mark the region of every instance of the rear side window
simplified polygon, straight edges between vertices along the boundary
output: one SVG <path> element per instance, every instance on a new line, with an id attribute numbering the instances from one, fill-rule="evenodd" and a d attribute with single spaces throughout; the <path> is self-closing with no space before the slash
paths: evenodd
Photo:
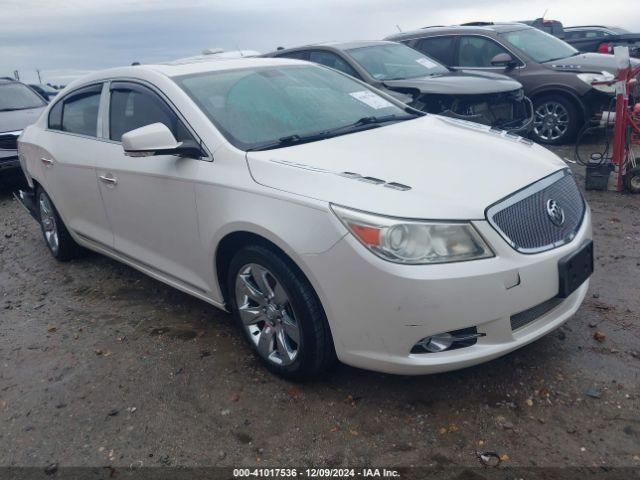
<path id="1" fill-rule="evenodd" d="M 357 78 L 359 77 L 355 70 L 344 60 L 337 55 L 333 53 L 325 51 L 311 51 L 309 58 L 310 61 L 330 67 Z"/>
<path id="2" fill-rule="evenodd" d="M 71 95 L 67 98 L 63 100 L 61 104 L 62 116 L 60 120 L 60 130 L 71 133 L 95 137 L 97 136 L 97 128 L 101 91 L 101 85 L 89 87 Z M 49 118 L 50 122 L 50 128 L 55 128 L 55 122 L 59 119 L 53 114 L 57 114 L 58 104 L 52 110 Z"/>
<path id="3" fill-rule="evenodd" d="M 178 141 L 183 141 L 193 139 L 185 126 L 167 104 L 152 91 L 139 85 L 122 83 L 112 84 L 109 117 L 109 136 L 111 140 L 120 141 L 123 134 L 135 129 L 155 123 L 162 123 L 170 129 Z"/>
<path id="4" fill-rule="evenodd" d="M 442 37 L 437 37 L 425 38 L 418 41 L 414 48 L 429 56 L 438 60 L 444 64 L 450 66 L 454 64 L 454 60 L 453 56 L 455 44 L 455 37 L 451 36 L 444 36 Z"/>

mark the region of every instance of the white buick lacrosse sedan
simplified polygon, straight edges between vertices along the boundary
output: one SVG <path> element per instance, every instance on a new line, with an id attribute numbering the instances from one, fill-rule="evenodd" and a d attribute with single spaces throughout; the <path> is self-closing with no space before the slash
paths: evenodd
<path id="1" fill-rule="evenodd" d="M 287 59 L 236 59 L 127 67 L 91 74 L 66 88 L 19 140 L 19 157 L 30 188 L 19 196 L 40 223 L 46 245 L 57 260 L 69 260 L 83 247 L 108 255 L 174 287 L 232 313 L 253 349 L 271 370 L 286 377 L 303 378 L 324 371 L 337 359 L 352 366 L 400 374 L 422 374 L 462 368 L 501 356 L 550 332 L 574 314 L 585 296 L 593 266 L 590 212 L 569 170 L 557 156 L 525 139 L 478 125 L 417 112 L 357 80 L 322 66 Z"/>

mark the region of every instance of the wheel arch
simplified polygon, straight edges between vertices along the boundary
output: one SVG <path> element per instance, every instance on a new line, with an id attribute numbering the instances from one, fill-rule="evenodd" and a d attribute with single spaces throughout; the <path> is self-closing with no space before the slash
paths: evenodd
<path id="1" fill-rule="evenodd" d="M 231 260 L 234 254 L 242 248 L 249 245 L 259 245 L 269 249 L 281 255 L 297 270 L 302 274 L 312 287 L 324 310 L 328 314 L 323 295 L 318 283 L 313 274 L 301 258 L 290 245 L 269 231 L 265 231 L 256 226 L 242 225 L 224 233 L 216 244 L 214 255 L 214 271 L 215 283 L 222 303 L 228 308 L 229 302 L 226 280 Z"/>
<path id="2" fill-rule="evenodd" d="M 583 122 L 587 120 L 587 108 L 576 93 L 568 89 L 561 86 L 546 86 L 530 92 L 528 96 L 535 105 L 537 99 L 547 96 L 557 95 L 569 99 L 576 108 Z"/>

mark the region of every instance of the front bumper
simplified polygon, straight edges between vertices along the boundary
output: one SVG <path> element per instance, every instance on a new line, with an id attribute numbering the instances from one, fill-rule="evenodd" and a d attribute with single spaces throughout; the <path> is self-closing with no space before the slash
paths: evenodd
<path id="1" fill-rule="evenodd" d="M 496 256 L 489 259 L 447 264 L 420 266 L 397 265 L 380 259 L 367 250 L 350 234 L 324 254 L 304 257 L 329 319 L 337 354 L 344 363 L 361 368 L 398 374 L 427 374 L 463 368 L 499 357 L 537 339 L 561 325 L 577 311 L 587 292 L 588 281 L 552 309 L 516 331 L 511 328 L 511 316 L 541 304 L 557 296 L 559 287 L 558 260 L 579 248 L 592 235 L 589 210 L 575 239 L 567 245 L 535 255 L 521 254 L 510 248 L 486 221 L 478 221 L 473 224 L 494 249 Z M 413 346 L 424 337 L 475 326 L 484 335 L 473 346 L 437 353 L 410 354 Z"/>
<path id="2" fill-rule="evenodd" d="M 593 89 L 591 89 L 587 94 L 582 97 L 582 102 L 584 106 L 585 120 L 599 121 L 598 115 L 604 111 L 615 111 L 615 95 L 610 94 Z"/>
<path id="3" fill-rule="evenodd" d="M 19 159 L 17 151 L 13 150 L 8 150 L 0 149 L 0 172 L 11 170 L 20 169 L 20 164 Z"/>

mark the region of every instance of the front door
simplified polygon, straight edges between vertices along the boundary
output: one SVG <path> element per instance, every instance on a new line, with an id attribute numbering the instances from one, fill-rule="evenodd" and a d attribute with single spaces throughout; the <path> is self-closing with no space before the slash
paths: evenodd
<path id="1" fill-rule="evenodd" d="M 120 142 L 123 134 L 140 127 L 159 122 L 168 126 L 178 141 L 193 139 L 193 135 L 163 99 L 149 88 L 136 83 L 122 82 L 112 82 L 110 86 L 110 103 L 107 130 L 110 143 L 103 143 L 106 154 L 100 156 L 106 160 L 97 169 L 98 179 L 107 212 L 113 228 L 115 250 L 145 267 L 171 279 L 177 280 L 202 293 L 207 290 L 207 284 L 203 276 L 203 246 L 199 237 L 194 185 L 202 168 L 212 167 L 209 161 L 168 155 L 140 157 L 125 156 Z"/>

